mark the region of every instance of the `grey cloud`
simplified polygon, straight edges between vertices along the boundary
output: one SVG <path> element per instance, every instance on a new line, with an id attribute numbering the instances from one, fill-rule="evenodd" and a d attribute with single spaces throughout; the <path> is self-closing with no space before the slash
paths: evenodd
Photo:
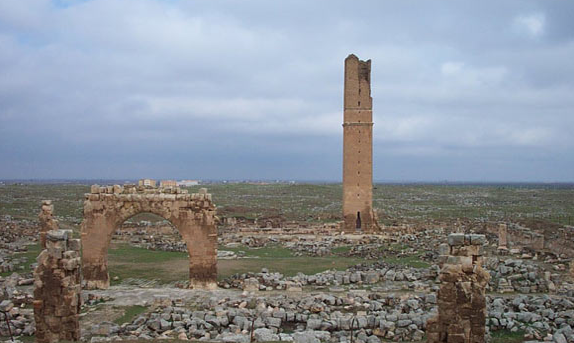
<path id="1" fill-rule="evenodd" d="M 513 1 L 403 1 L 325 1 L 227 1 L 209 2 L 117 1 L 105 0 L 53 2 L 46 0 L 32 0 L 24 6 L 18 2 L 0 2 L 0 160 L 0 178 L 43 177 L 47 172 L 56 177 L 126 177 L 133 176 L 227 178 L 340 179 L 343 59 L 351 52 L 374 61 L 372 72 L 375 122 L 375 178 L 389 180 L 572 180 L 574 161 L 569 151 L 573 150 L 574 66 L 570 60 L 574 49 L 574 26 L 568 15 L 574 8 L 569 2 Z M 535 34 L 518 18 L 545 18 Z"/>

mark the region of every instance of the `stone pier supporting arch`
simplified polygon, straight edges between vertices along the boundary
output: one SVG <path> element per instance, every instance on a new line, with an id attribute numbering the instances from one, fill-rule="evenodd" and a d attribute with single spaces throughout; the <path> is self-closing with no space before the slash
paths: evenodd
<path id="1" fill-rule="evenodd" d="M 216 208 L 211 199 L 211 194 L 207 194 L 206 189 L 201 189 L 200 193 L 190 194 L 178 188 L 147 188 L 142 186 L 128 185 L 122 187 L 117 185 L 104 187 L 95 185 L 91 187 L 91 193 L 87 194 L 84 204 L 84 220 L 82 224 L 82 261 L 83 279 L 87 289 L 104 289 L 109 287 L 109 277 L 107 265 L 107 254 L 113 233 L 124 221 L 140 213 L 150 213 L 155 214 L 169 221 L 180 233 L 187 246 L 190 260 L 190 287 L 197 288 L 215 288 L 217 273 L 217 232 L 215 221 Z"/>

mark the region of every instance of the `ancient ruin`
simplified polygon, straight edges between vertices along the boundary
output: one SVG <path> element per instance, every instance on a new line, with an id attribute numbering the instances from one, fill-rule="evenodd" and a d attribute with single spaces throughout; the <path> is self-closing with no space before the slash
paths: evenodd
<path id="1" fill-rule="evenodd" d="M 155 214 L 169 221 L 180 233 L 187 246 L 189 257 L 190 287 L 195 288 L 214 288 L 217 274 L 216 260 L 217 254 L 217 232 L 215 224 L 215 206 L 205 188 L 201 189 L 199 193 L 189 194 L 184 190 L 177 188 L 156 188 L 131 185 L 121 186 L 117 185 L 104 187 L 95 185 L 91 187 L 91 193 L 87 194 L 84 204 L 84 220 L 82 224 L 82 242 L 84 247 L 82 253 L 82 264 L 85 287 L 89 289 L 104 289 L 109 287 L 109 276 L 107 266 L 107 253 L 113 233 L 123 222 L 137 214 L 147 212 Z"/>
<path id="2" fill-rule="evenodd" d="M 51 200 L 42 200 L 41 210 L 39 214 L 40 232 L 40 242 L 42 248 L 46 248 L 46 233 L 52 230 L 56 230 L 59 228 L 58 221 L 53 218 L 53 214 L 54 208 Z"/>
<path id="3" fill-rule="evenodd" d="M 78 341 L 80 337 L 79 319 L 81 300 L 80 294 L 81 290 L 80 259 L 79 253 L 80 249 L 80 239 L 72 239 L 72 231 L 64 230 L 51 230 L 46 233 L 46 249 L 42 251 L 38 257 L 38 265 L 34 273 L 34 316 L 36 328 L 36 343 L 51 343 L 63 340 L 70 341 Z"/>
<path id="4" fill-rule="evenodd" d="M 372 102 L 370 84 L 371 61 L 361 61 L 356 56 L 351 54 L 345 60 L 344 93 L 344 116 L 343 129 L 344 133 L 343 160 L 343 232 L 354 232 L 358 231 L 371 232 L 378 228 L 372 207 L 372 129 L 373 125 L 372 118 Z"/>
<path id="5" fill-rule="evenodd" d="M 498 240 L 498 250 L 499 254 L 506 254 L 508 251 L 507 230 L 507 224 L 503 223 L 501 223 L 500 225 L 499 223 Z"/>
<path id="6" fill-rule="evenodd" d="M 482 250 L 486 240 L 484 235 L 455 233 L 448 236 L 449 255 L 440 257 L 443 262 L 439 278 L 441 283 L 437 298 L 438 302 L 438 315 L 428 320 L 427 325 L 428 343 L 450 342 L 455 343 L 478 343 L 485 342 L 485 328 L 487 316 L 485 290 L 490 278 L 489 273 L 482 268 Z"/>

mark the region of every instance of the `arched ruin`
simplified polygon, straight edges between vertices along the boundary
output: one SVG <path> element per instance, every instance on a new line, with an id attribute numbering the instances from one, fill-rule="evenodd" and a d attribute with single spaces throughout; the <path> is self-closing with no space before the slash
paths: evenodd
<path id="1" fill-rule="evenodd" d="M 126 220 L 140 213 L 148 212 L 159 216 L 169 221 L 180 233 L 187 247 L 190 261 L 190 287 L 197 288 L 215 288 L 217 272 L 217 232 L 215 224 L 215 206 L 206 190 L 201 188 L 200 193 L 188 194 L 186 190 L 182 190 L 178 188 L 152 188 L 132 185 L 120 186 L 116 185 L 104 187 L 95 185 L 91 187 L 91 193 L 87 194 L 84 204 L 84 220 L 82 224 L 82 261 L 83 277 L 86 289 L 104 289 L 109 287 L 109 277 L 107 263 L 108 250 L 114 231 Z"/>

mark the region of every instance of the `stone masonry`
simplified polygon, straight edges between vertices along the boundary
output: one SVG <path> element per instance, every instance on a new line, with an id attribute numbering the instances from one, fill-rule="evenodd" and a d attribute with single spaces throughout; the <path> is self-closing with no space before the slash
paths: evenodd
<path id="1" fill-rule="evenodd" d="M 455 233 L 448 236 L 449 256 L 441 256 L 441 260 L 445 261 L 442 266 L 439 279 L 441 283 L 438 295 L 438 314 L 427 322 L 427 335 L 429 343 L 447 342 L 452 343 L 485 343 L 486 307 L 485 289 L 491 276 L 482 267 L 482 247 L 486 240 L 484 235 Z"/>
<path id="2" fill-rule="evenodd" d="M 63 340 L 70 341 L 78 341 L 80 337 L 79 314 L 80 314 L 81 298 L 80 294 L 81 290 L 80 252 L 80 240 L 71 238 L 72 232 L 68 230 L 51 230 L 46 233 L 46 249 L 41 252 L 38 257 L 38 265 L 34 272 L 34 315 L 36 326 L 36 342 L 41 343 L 49 343 Z"/>
<path id="3" fill-rule="evenodd" d="M 46 248 L 46 233 L 51 230 L 59 230 L 58 221 L 53 218 L 53 212 L 54 208 L 51 200 L 42 200 L 41 212 L 39 213 L 40 231 L 40 242 L 42 248 Z"/>
<path id="4" fill-rule="evenodd" d="M 500 225 L 499 223 L 498 234 L 498 250 L 499 254 L 504 254 L 508 252 L 507 225 L 508 224 L 502 223 Z"/>
<path id="5" fill-rule="evenodd" d="M 343 231 L 348 232 L 354 232 L 358 231 L 371 232 L 378 228 L 372 207 L 372 129 L 373 125 L 372 118 L 372 102 L 370 84 L 371 61 L 362 61 L 352 54 L 345 59 L 344 93 L 344 115 L 343 130 L 344 134 L 343 159 Z"/>
<path id="6" fill-rule="evenodd" d="M 203 187 L 197 194 L 188 194 L 186 190 L 178 188 L 155 188 L 131 185 L 120 186 L 118 185 L 101 187 L 94 184 L 84 203 L 84 220 L 82 224 L 82 265 L 85 287 L 89 289 L 104 289 L 109 287 L 109 276 L 107 266 L 107 252 L 114 232 L 123 222 L 137 214 L 146 212 L 155 214 L 169 221 L 180 233 L 187 247 L 189 256 L 190 288 L 215 288 L 217 273 L 217 232 L 215 222 L 216 209 L 210 194 Z"/>

